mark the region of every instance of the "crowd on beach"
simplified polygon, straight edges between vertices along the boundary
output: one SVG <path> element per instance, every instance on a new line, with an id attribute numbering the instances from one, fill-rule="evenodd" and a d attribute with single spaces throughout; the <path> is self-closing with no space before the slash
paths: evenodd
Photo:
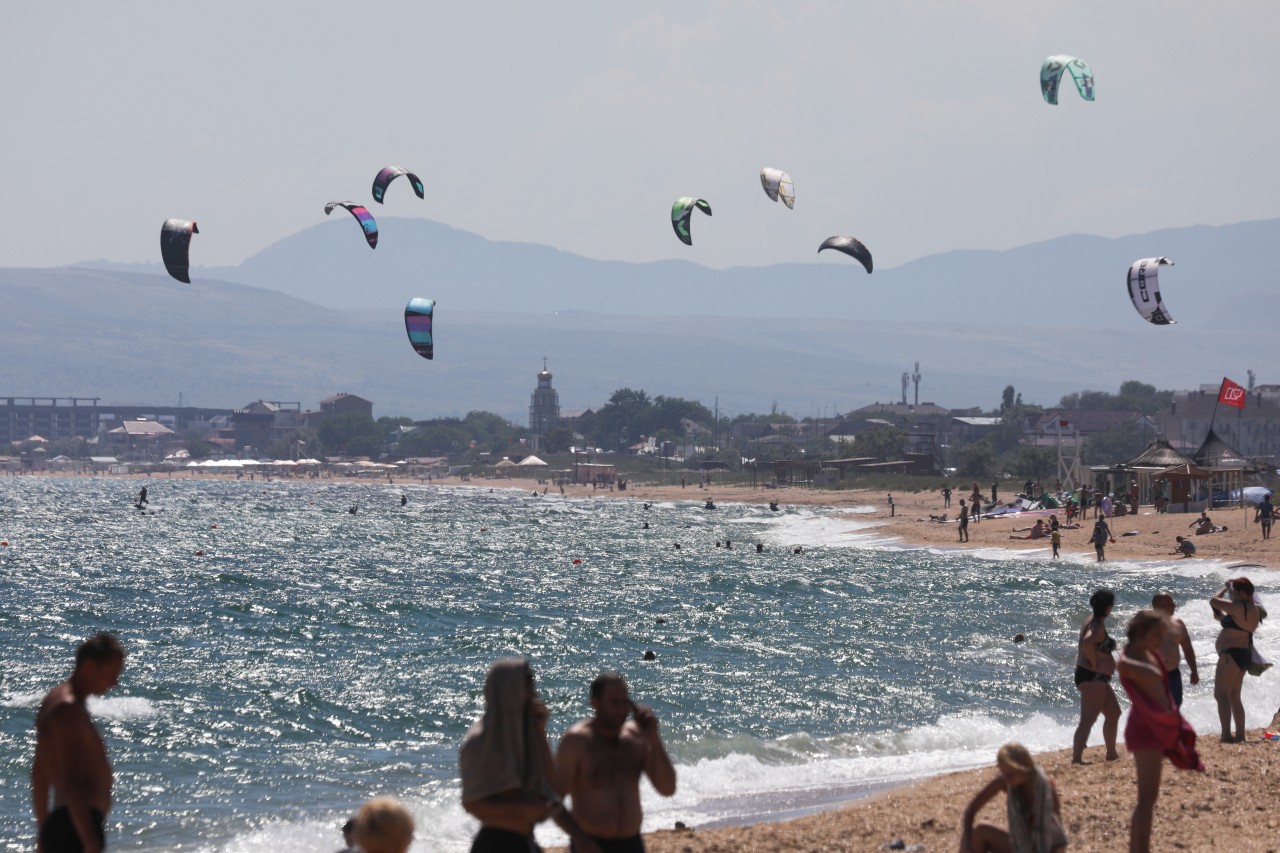
<path id="1" fill-rule="evenodd" d="M 1081 717 L 1073 738 L 1072 764 L 1083 764 L 1088 738 L 1098 717 L 1102 716 L 1106 761 L 1120 760 L 1117 745 L 1121 709 L 1111 682 L 1115 675 L 1132 703 L 1124 733 L 1126 750 L 1132 754 L 1138 785 L 1130 826 L 1129 850 L 1134 853 L 1150 851 L 1154 816 L 1165 758 L 1178 770 L 1205 771 L 1196 748 L 1196 733 L 1180 714 L 1184 694 L 1180 658 L 1185 653 L 1192 685 L 1199 684 L 1198 666 L 1185 623 L 1174 615 L 1177 603 L 1167 591 L 1155 594 L 1150 608 L 1138 610 L 1127 623 L 1127 644 L 1116 657 L 1117 644 L 1105 625 L 1116 602 L 1113 591 L 1100 588 L 1090 598 L 1091 615 L 1080 631 L 1074 680 L 1081 697 Z M 1065 850 L 1068 842 L 1062 819 L 1060 801 L 1056 786 L 1023 746 L 1013 743 L 1002 746 L 997 755 L 998 774 L 973 798 L 963 817 L 961 853 L 992 851 L 1031 851 L 1049 853 Z M 1214 691 L 1224 745 L 1245 742 L 1245 713 L 1241 695 L 1245 673 L 1257 675 L 1270 665 L 1258 657 L 1251 638 L 1266 614 L 1248 577 L 1229 578 L 1208 602 L 1220 624 Z M 973 823 L 979 810 L 1002 790 L 1007 794 L 1008 828 Z"/>
<path id="2" fill-rule="evenodd" d="M 472 853 L 537 853 L 534 826 L 550 819 L 569 835 L 573 853 L 642 853 L 640 779 L 644 775 L 660 795 L 674 795 L 677 775 L 659 732 L 659 720 L 650 707 L 633 702 L 625 679 L 616 672 L 602 672 L 591 683 L 589 693 L 593 715 L 566 728 L 553 755 L 547 736 L 548 709 L 538 695 L 532 666 L 524 658 L 505 658 L 489 666 L 484 685 L 484 712 L 465 735 L 459 750 L 462 807 L 481 824 L 471 846 Z M 48 692 L 38 708 L 31 778 L 37 853 L 99 853 L 105 846 L 106 817 L 112 807 L 114 778 L 103 739 L 89 717 L 86 700 L 114 688 L 125 666 L 125 648 L 113 634 L 99 633 L 78 646 L 72 675 Z M 411 813 L 393 797 L 381 796 L 368 800 L 342 828 L 346 847 L 339 853 L 406 853 L 417 829 Z"/>

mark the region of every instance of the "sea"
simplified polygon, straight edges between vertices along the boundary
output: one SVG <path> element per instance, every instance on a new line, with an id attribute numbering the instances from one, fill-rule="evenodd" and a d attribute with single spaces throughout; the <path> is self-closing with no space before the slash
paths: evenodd
<path id="1" fill-rule="evenodd" d="M 116 804 L 108 819 L 111 850 L 311 852 L 341 847 L 340 825 L 371 795 L 390 794 L 408 805 L 418 824 L 414 851 L 464 851 L 477 825 L 460 807 L 457 765 L 459 742 L 481 712 L 484 671 L 495 658 L 519 654 L 532 662 L 554 736 L 589 713 L 588 684 L 602 669 L 622 672 L 637 701 L 653 706 L 678 773 L 678 793 L 663 799 L 642 783 L 646 831 L 684 824 L 698 828 L 797 817 L 929 774 L 992 764 L 999 744 L 1017 739 L 1036 751 L 1069 747 L 1079 708 L 1072 677 L 1077 633 L 1093 590 L 1110 586 L 1117 594 L 1113 632 L 1158 589 L 1171 590 L 1190 629 L 1204 679 L 1187 690 L 1186 716 L 1206 737 L 1215 735 L 1213 623 L 1207 602 L 1227 576 L 1247 571 L 1264 599 L 1280 585 L 1278 572 L 1196 560 L 1097 563 L 1081 552 L 1051 561 L 1048 550 L 918 548 L 889 538 L 870 516 L 876 507 L 831 509 L 765 506 L 724 503 L 709 511 L 695 488 L 684 501 L 571 498 L 504 488 L 452 488 L 400 483 L 10 477 L 0 484 L 0 749 L 0 851 L 29 850 L 34 832 L 29 778 L 35 708 L 43 693 L 68 674 L 77 642 L 102 629 L 118 634 L 130 653 L 119 687 L 89 703 L 115 764 Z M 1280 703 L 1280 675 L 1248 678 L 1243 692 L 1250 726 L 1264 726 Z M 1280 657 L 1280 641 L 1265 622 L 1256 641 L 1265 657 Z M 565 841 L 554 827 L 537 830 L 544 846 Z M 151 504 L 141 512 L 132 503 L 145 483 Z"/>

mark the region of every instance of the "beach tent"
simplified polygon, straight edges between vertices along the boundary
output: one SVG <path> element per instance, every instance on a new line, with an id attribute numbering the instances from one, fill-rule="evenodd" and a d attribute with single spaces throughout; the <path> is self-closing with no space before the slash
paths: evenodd
<path id="1" fill-rule="evenodd" d="M 548 463 L 542 460 L 535 455 L 530 455 L 517 464 L 520 467 L 548 467 Z"/>

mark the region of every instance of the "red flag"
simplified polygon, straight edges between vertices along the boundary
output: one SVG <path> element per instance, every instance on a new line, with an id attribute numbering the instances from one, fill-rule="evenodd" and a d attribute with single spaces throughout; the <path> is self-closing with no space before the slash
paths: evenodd
<path id="1" fill-rule="evenodd" d="M 1246 408 L 1246 389 L 1242 386 L 1229 379 L 1224 377 L 1217 402 L 1242 409 Z"/>
<path id="2" fill-rule="evenodd" d="M 1059 426 L 1062 427 L 1068 427 L 1070 423 L 1066 420 L 1061 420 L 1060 418 L 1059 422 Z"/>

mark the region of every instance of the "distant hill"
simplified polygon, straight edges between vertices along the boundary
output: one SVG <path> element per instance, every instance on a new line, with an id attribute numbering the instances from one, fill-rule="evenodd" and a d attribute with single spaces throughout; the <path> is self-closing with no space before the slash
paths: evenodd
<path id="1" fill-rule="evenodd" d="M 382 218 L 379 248 L 370 252 L 351 221 L 326 221 L 280 241 L 233 268 L 193 270 L 194 279 L 219 279 L 273 290 L 331 308 L 372 310 L 394 314 L 412 296 L 434 297 L 444 310 L 543 313 L 568 310 L 656 318 L 700 316 L 833 319 L 965 324 L 981 329 L 994 322 L 1020 328 L 1044 329 L 1036 338 L 1051 344 L 1050 330 L 1071 327 L 1121 330 L 1131 335 L 1171 332 L 1139 326 L 1126 292 L 1125 275 L 1132 260 L 1166 254 L 1177 265 L 1160 273 L 1167 306 L 1183 328 L 1260 329 L 1271 325 L 1271 317 L 1255 309 L 1268 303 L 1272 247 L 1280 244 L 1280 219 L 1213 227 L 1195 226 L 1116 238 L 1074 235 L 1004 251 L 952 251 L 867 274 L 853 261 L 830 251 L 817 260 L 755 268 L 710 269 L 687 261 L 633 263 L 593 260 L 544 246 L 492 241 L 427 219 Z M 163 273 L 158 265 L 141 270 Z M 105 266 L 132 271 L 138 267 Z"/>
<path id="2" fill-rule="evenodd" d="M 0 396 L 97 396 L 109 403 L 176 404 L 180 392 L 188 405 L 234 407 L 258 399 L 300 401 L 306 408 L 340 390 L 373 399 L 376 415 L 401 414 L 423 418 L 487 409 L 523 422 L 542 357 L 547 355 L 564 408 L 598 406 L 620 386 L 720 403 L 721 412 L 767 411 L 772 404 L 801 417 L 900 398 L 899 376 L 917 360 L 922 363 L 921 399 L 948 406 L 995 405 L 1005 384 L 1014 384 L 1029 402 L 1054 403 L 1063 393 L 1084 388 L 1115 390 L 1124 379 L 1137 378 L 1165 387 L 1186 387 L 1255 365 L 1262 381 L 1272 381 L 1261 362 L 1249 364 L 1231 334 L 1185 326 L 1157 329 L 1142 323 L 1129 305 L 1122 305 L 1123 334 L 1102 324 L 1032 328 L 1026 315 L 1052 323 L 1081 295 L 1055 296 L 1032 284 L 1015 294 L 974 296 L 999 322 L 970 323 L 928 310 L 929 319 L 840 316 L 834 310 L 810 319 L 768 314 L 771 305 L 783 304 L 799 284 L 771 285 L 774 296 L 749 308 L 765 316 L 699 316 L 675 295 L 656 317 L 637 291 L 635 312 L 535 311 L 522 301 L 522 287 L 504 287 L 504 298 L 474 299 L 465 288 L 448 291 L 437 311 L 435 361 L 419 359 L 404 339 L 401 299 L 383 293 L 390 285 L 370 277 L 350 289 L 383 306 L 374 311 L 325 307 L 273 290 L 196 276 L 185 286 L 162 274 L 66 268 L 62 269 L 0 269 Z M 842 265 L 817 271 L 875 289 L 882 279 Z M 687 273 L 730 282 L 733 275 L 675 263 Z M 424 284 L 413 292 L 434 295 L 447 292 Z M 1180 317 L 1184 313 L 1169 286 L 1170 304 Z M 584 269 L 609 267 L 577 258 Z M 459 307 L 455 302 L 485 306 L 484 311 Z M 648 270 L 661 265 L 617 265 Z"/>

